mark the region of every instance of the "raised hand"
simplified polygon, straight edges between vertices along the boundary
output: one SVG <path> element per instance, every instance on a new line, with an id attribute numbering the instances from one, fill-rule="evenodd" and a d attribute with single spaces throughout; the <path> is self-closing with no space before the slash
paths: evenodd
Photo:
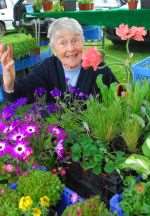
<path id="1" fill-rule="evenodd" d="M 15 71 L 13 56 L 13 50 L 12 45 L 8 45 L 6 49 L 5 48 L 4 44 L 0 43 L 0 60 L 2 68 L 3 78 L 3 83 L 4 89 L 6 92 L 10 92 L 14 90 Z"/>

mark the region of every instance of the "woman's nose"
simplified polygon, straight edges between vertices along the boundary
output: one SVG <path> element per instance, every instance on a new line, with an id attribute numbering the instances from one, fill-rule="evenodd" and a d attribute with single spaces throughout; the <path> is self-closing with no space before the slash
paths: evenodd
<path id="1" fill-rule="evenodd" d="M 70 42 L 68 42 L 67 44 L 67 48 L 66 46 L 67 50 L 70 50 L 68 51 L 73 50 L 75 49 L 74 43 Z"/>

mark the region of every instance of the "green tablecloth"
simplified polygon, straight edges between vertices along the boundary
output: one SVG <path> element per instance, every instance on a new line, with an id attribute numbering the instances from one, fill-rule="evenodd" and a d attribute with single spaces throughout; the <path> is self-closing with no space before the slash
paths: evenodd
<path id="1" fill-rule="evenodd" d="M 136 10 L 120 9 L 103 9 L 103 10 L 83 11 L 69 11 L 57 12 L 53 12 L 27 13 L 25 18 L 29 18 L 30 16 L 34 16 L 31 18 L 38 18 L 43 19 L 48 17 L 52 18 L 67 17 L 71 17 L 77 19 L 81 24 L 92 25 L 97 25 L 109 27 L 115 27 L 122 23 L 126 23 L 130 26 L 143 26 L 147 29 L 150 29 L 150 9 L 140 9 Z"/>

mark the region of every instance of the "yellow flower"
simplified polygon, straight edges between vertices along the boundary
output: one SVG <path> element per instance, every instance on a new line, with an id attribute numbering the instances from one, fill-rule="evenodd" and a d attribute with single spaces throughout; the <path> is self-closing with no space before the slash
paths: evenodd
<path id="1" fill-rule="evenodd" d="M 23 210 L 24 211 L 25 211 L 32 206 L 33 201 L 32 200 L 30 196 L 25 196 L 21 197 L 21 198 L 19 202 L 19 209 Z"/>
<path id="2" fill-rule="evenodd" d="M 46 196 L 44 196 L 40 198 L 40 203 L 42 207 L 49 207 L 50 203 L 49 202 L 49 198 Z"/>
<path id="3" fill-rule="evenodd" d="M 143 183 L 140 183 L 136 184 L 135 188 L 138 193 L 144 193 L 145 189 L 144 184 Z"/>
<path id="4" fill-rule="evenodd" d="M 33 211 L 33 216 L 40 216 L 41 214 L 41 210 L 38 208 L 34 208 Z"/>

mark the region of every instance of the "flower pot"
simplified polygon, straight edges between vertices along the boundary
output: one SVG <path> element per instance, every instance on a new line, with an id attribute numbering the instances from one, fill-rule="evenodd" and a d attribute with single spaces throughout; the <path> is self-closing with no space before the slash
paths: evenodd
<path id="1" fill-rule="evenodd" d="M 88 171 L 83 170 L 79 163 L 75 163 L 73 162 L 69 167 L 68 172 L 67 170 L 66 180 L 65 184 L 69 187 L 77 192 L 81 197 L 86 198 L 91 197 L 89 196 L 100 194 L 103 201 L 108 205 L 109 200 L 115 193 L 123 191 L 122 190 L 122 181 L 117 173 L 105 174 L 106 173 L 98 175 L 97 175 L 91 172 L 90 170 Z"/>
<path id="2" fill-rule="evenodd" d="M 130 10 L 134 9 L 137 9 L 137 4 L 139 3 L 135 0 L 130 1 L 132 0 L 128 1 L 128 9 L 132 9 Z"/>
<path id="3" fill-rule="evenodd" d="M 43 10 L 46 11 L 50 11 L 52 9 L 53 5 L 53 3 L 49 1 L 45 1 L 47 2 L 43 2 L 42 6 L 43 4 Z"/>
<path id="4" fill-rule="evenodd" d="M 79 9 L 82 10 L 93 10 L 94 8 L 94 4 L 93 3 L 89 4 L 83 4 L 79 3 Z"/>
<path id="5" fill-rule="evenodd" d="M 76 0 L 64 0 L 63 3 L 64 11 L 75 11 L 76 9 Z"/>

